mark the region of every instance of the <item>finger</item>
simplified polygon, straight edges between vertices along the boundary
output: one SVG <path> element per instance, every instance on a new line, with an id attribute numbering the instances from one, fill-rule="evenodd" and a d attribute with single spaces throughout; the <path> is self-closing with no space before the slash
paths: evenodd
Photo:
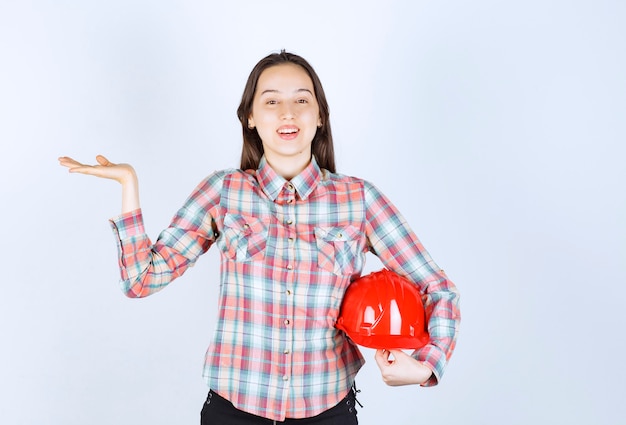
<path id="1" fill-rule="evenodd" d="M 109 166 L 114 165 L 114 164 L 110 162 L 107 158 L 102 155 L 97 155 L 96 158 L 97 162 L 101 165 L 105 166 Z"/>
<path id="2" fill-rule="evenodd" d="M 58 158 L 59 163 L 64 164 L 78 163 L 73 158 L 64 156 L 62 156 Z"/>
<path id="3" fill-rule="evenodd" d="M 393 359 L 398 359 L 400 355 L 401 356 L 407 356 L 407 355 L 404 351 L 397 349 L 390 349 L 389 351 L 388 349 L 389 355 L 389 356 L 395 358 Z"/>
<path id="4" fill-rule="evenodd" d="M 377 364 L 381 369 L 384 367 L 389 365 L 389 351 L 381 349 L 378 349 L 375 354 L 375 360 Z"/>
<path id="5" fill-rule="evenodd" d="M 82 165 L 81 163 L 81 165 L 70 167 L 68 171 L 71 173 L 77 173 L 91 175 L 97 175 L 98 173 L 97 169 L 93 166 L 87 165 Z"/>
<path id="6" fill-rule="evenodd" d="M 390 352 L 388 351 L 390 350 L 382 349 L 378 349 L 375 354 L 375 356 L 381 359 L 388 360 Z"/>
<path id="7" fill-rule="evenodd" d="M 83 164 L 69 157 L 61 157 L 59 158 L 58 158 L 60 165 L 70 168 L 83 166 Z"/>

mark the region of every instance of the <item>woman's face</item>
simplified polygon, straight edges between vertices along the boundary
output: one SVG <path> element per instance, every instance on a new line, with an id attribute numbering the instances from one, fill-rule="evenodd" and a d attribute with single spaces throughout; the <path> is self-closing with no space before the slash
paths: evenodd
<path id="1" fill-rule="evenodd" d="M 288 163 L 301 164 L 303 169 L 310 160 L 312 141 L 321 122 L 318 105 L 312 81 L 304 69 L 294 64 L 282 64 L 267 68 L 261 74 L 258 80 L 255 94 L 253 99 L 252 112 L 248 120 L 249 127 L 255 127 L 261 139 L 266 157 L 270 164 L 284 164 Z"/>

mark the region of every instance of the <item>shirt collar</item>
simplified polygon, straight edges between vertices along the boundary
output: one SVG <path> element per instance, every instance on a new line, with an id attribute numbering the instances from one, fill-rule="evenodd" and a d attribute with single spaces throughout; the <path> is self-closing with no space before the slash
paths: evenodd
<path id="1" fill-rule="evenodd" d="M 277 174 L 267 162 L 265 155 L 260 160 L 256 175 L 257 179 L 261 188 L 272 201 L 276 200 L 287 180 L 281 176 Z M 322 178 L 322 171 L 319 167 L 313 155 L 310 162 L 302 172 L 290 180 L 296 191 L 301 199 L 306 199 L 315 188 Z"/>

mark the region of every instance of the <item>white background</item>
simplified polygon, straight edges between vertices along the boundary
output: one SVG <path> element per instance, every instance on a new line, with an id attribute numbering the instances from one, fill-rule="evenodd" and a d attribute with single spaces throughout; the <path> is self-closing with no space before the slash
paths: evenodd
<path id="1" fill-rule="evenodd" d="M 360 424 L 624 424 L 626 237 L 625 165 L 626 115 L 626 5 L 620 0 L 433 1 L 140 1 L 0 0 L 0 170 L 2 209 L 2 289 L 0 300 L 0 421 L 4 424 L 197 424 L 207 389 L 201 377 L 202 360 L 215 323 L 219 257 L 213 249 L 181 279 L 157 295 L 141 300 L 127 300 L 119 290 L 115 244 L 106 220 L 120 211 L 120 191 L 116 183 L 65 173 L 55 158 L 65 154 L 90 163 L 101 152 L 113 161 L 133 163 L 139 174 L 148 232 L 155 238 L 197 183 L 211 171 L 238 165 L 242 137 L 235 113 L 247 75 L 259 59 L 284 47 L 307 58 L 320 74 L 330 104 L 339 171 L 371 180 L 396 203 L 435 259 L 461 290 L 463 320 L 457 349 L 438 388 L 388 387 L 382 383 L 370 349 L 363 352 L 369 361 L 358 377 L 362 404 Z M 379 268 L 372 256 L 367 269 Z"/>

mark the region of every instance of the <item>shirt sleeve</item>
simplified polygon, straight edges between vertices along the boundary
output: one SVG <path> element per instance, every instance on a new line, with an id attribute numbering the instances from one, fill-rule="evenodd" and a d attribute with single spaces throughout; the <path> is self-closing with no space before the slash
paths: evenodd
<path id="1" fill-rule="evenodd" d="M 460 322 L 459 293 L 455 286 L 435 263 L 397 209 L 376 187 L 366 182 L 365 187 L 366 217 L 366 233 L 371 252 L 378 256 L 383 264 L 391 270 L 405 277 L 416 284 L 422 293 L 428 322 L 429 344 L 415 351 L 411 356 L 423 363 L 433 371 L 433 375 L 423 386 L 435 386 L 443 375 L 446 364 L 454 350 Z"/>
<path id="2" fill-rule="evenodd" d="M 145 232 L 142 211 L 138 209 L 121 215 L 109 220 L 117 243 L 122 291 L 129 297 L 135 298 L 147 296 L 159 291 L 185 272 L 201 255 L 207 251 L 217 237 L 214 217 L 219 205 L 224 172 L 213 174 L 199 184 L 173 218 L 168 228 L 162 231 L 154 245 Z"/>

